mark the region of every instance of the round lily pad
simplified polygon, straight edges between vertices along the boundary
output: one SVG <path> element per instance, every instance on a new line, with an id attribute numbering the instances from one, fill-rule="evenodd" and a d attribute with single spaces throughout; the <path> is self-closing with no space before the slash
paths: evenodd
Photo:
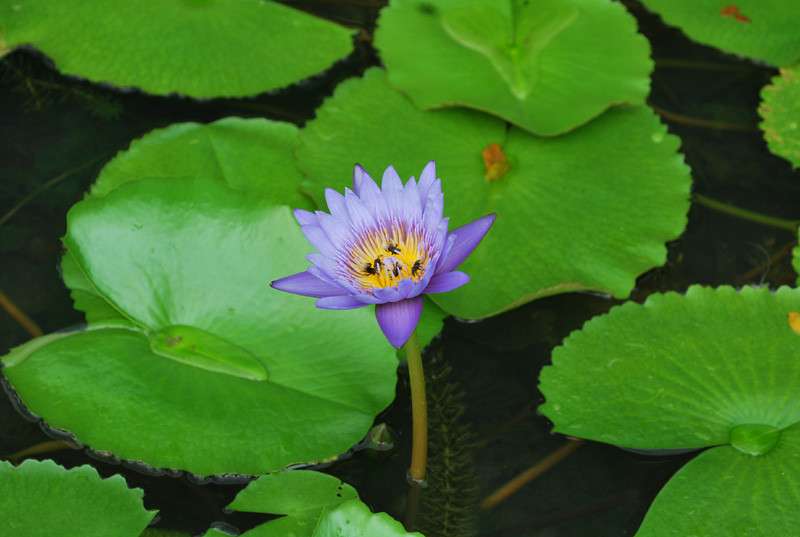
<path id="1" fill-rule="evenodd" d="M 51 58 L 61 72 L 123 87 L 137 87 L 154 94 L 178 93 L 198 97 L 240 96 L 256 94 L 288 85 L 325 69 L 352 50 L 350 30 L 275 2 L 255 0 L 168 0 L 157 2 L 138 0 L 119 2 L 111 0 L 17 0 L 0 3 L 0 19 L 7 48 L 30 43 Z"/>
<path id="2" fill-rule="evenodd" d="M 648 41 L 637 32 L 636 23 L 620 3 L 586 0 L 542 0 L 534 2 L 499 2 L 487 0 L 465 4 L 458 0 L 430 2 L 426 0 L 397 0 L 382 10 L 375 36 L 376 45 L 386 66 L 391 84 L 409 95 L 419 108 L 429 108 L 457 104 L 483 110 L 501 117 L 532 133 L 550 136 L 570 130 L 588 121 L 616 103 L 643 104 L 649 90 L 649 76 L 653 68 Z"/>
<path id="3" fill-rule="evenodd" d="M 800 421 L 800 398 L 795 397 L 800 370 L 800 361 L 794 358 L 800 348 L 800 336 L 791 329 L 786 316 L 800 304 L 800 290 L 783 287 L 773 294 L 768 288 L 711 288 L 692 286 L 684 296 L 674 293 L 650 296 L 644 305 L 628 303 L 590 321 L 553 352 L 553 364 L 542 371 L 540 387 L 547 400 L 540 410 L 553 421 L 557 432 L 632 448 L 649 449 L 690 448 L 728 444 L 740 426 L 753 424 L 781 430 Z"/>
<path id="4" fill-rule="evenodd" d="M 800 64 L 791 67 L 781 68 L 779 75 L 772 78 L 771 84 L 763 88 L 761 94 L 762 102 L 759 108 L 759 113 L 763 120 L 759 125 L 764 134 L 769 150 L 773 153 L 791 162 L 794 168 L 800 167 Z"/>
<path id="5" fill-rule="evenodd" d="M 130 489 L 122 476 L 115 475 L 103 480 L 91 466 L 83 466 L 67 470 L 52 461 L 25 460 L 17 468 L 5 461 L 0 461 L 0 480 L 3 484 L 3 493 L 0 497 L 0 533 L 5 537 L 33 537 L 59 535 L 71 535 L 115 537 L 138 537 L 157 513 L 145 510 L 142 501 L 142 489 Z"/>
<path id="6" fill-rule="evenodd" d="M 727 446 L 715 447 L 701 453 L 673 476 L 656 498 L 635 537 L 669 537 L 677 535 L 701 535 L 719 537 L 740 537 L 744 535 L 792 535 L 800 524 L 800 486 L 794 477 L 800 474 L 800 426 L 795 425 L 783 430 L 772 456 L 754 457 Z"/>
<path id="7" fill-rule="evenodd" d="M 306 298 L 271 290 L 269 281 L 303 269 L 307 244 L 288 208 L 206 178 L 151 179 L 127 182 L 103 197 L 91 197 L 70 209 L 65 245 L 96 296 L 120 314 L 116 323 L 93 322 L 89 329 L 39 345 L 35 339 L 3 358 L 4 372 L 27 406 L 52 426 L 69 431 L 90 447 L 156 467 L 179 468 L 203 475 L 223 473 L 262 474 L 294 463 L 321 460 L 345 451 L 363 437 L 375 417 L 394 397 L 396 360 L 368 310 L 333 312 L 316 309 Z"/>
<path id="8" fill-rule="evenodd" d="M 463 317 L 483 317 L 552 294 L 589 289 L 627 298 L 639 274 L 666 261 L 665 242 L 678 236 L 685 226 L 690 184 L 689 170 L 678 151 L 679 139 L 670 135 L 649 108 L 614 108 L 580 129 L 556 138 L 536 137 L 485 114 L 454 108 L 425 112 L 416 110 L 404 96 L 390 89 L 380 69 L 367 70 L 363 79 L 352 79 L 340 85 L 301 132 L 302 144 L 297 153 L 298 166 L 309 176 L 303 185 L 319 203 L 325 186 L 341 191 L 348 184 L 354 159 L 377 178 L 390 163 L 403 178 L 418 175 L 425 163 L 435 159 L 445 198 L 445 213 L 452 229 L 493 211 L 499 215 L 491 231 L 462 267 L 473 278 L 469 284 L 455 291 L 431 296 L 445 311 Z M 494 143 L 501 145 L 509 167 L 502 179 L 488 180 L 482 152 Z"/>
<path id="9" fill-rule="evenodd" d="M 146 177 L 208 177 L 225 183 L 234 188 L 268 197 L 286 206 L 313 209 L 309 199 L 298 190 L 303 176 L 296 168 L 293 154 L 299 144 L 298 128 L 293 124 L 263 119 L 247 119 L 228 117 L 209 124 L 185 123 L 174 124 L 164 129 L 157 129 L 134 141 L 126 151 L 121 152 L 104 167 L 91 190 L 91 195 L 102 196 L 125 182 Z"/>
<path id="10" fill-rule="evenodd" d="M 739 0 L 730 3 L 716 0 L 644 0 L 644 4 L 650 9 L 660 14 L 666 23 L 678 27 L 689 37 L 701 43 L 722 49 L 728 52 L 762 60 L 777 66 L 786 66 L 800 58 L 800 40 L 797 29 L 800 24 L 800 2 L 765 2 L 761 0 Z"/>

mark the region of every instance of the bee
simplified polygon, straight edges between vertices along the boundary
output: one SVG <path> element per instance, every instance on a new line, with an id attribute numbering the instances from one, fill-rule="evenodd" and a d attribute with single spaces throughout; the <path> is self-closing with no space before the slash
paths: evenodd
<path id="1" fill-rule="evenodd" d="M 372 263 L 368 262 L 366 262 L 362 264 L 362 270 L 364 270 L 365 274 L 370 275 L 376 275 L 377 273 L 377 268 L 373 267 Z"/>
<path id="2" fill-rule="evenodd" d="M 379 256 L 375 258 L 374 263 L 373 261 L 374 268 L 376 271 L 385 264 L 381 261 L 382 256 L 384 255 L 379 255 Z"/>
<path id="3" fill-rule="evenodd" d="M 392 269 L 392 272 L 396 279 L 401 274 L 402 270 L 402 269 L 399 262 L 395 262 Z"/>
<path id="4" fill-rule="evenodd" d="M 396 246 L 398 245 L 389 240 L 383 245 L 385 250 L 386 251 L 392 254 L 396 255 L 401 253 L 401 250 Z"/>
<path id="5" fill-rule="evenodd" d="M 418 272 L 422 269 L 422 265 L 421 260 L 416 260 L 413 265 L 411 270 L 411 274 L 412 276 L 416 276 L 417 272 Z"/>

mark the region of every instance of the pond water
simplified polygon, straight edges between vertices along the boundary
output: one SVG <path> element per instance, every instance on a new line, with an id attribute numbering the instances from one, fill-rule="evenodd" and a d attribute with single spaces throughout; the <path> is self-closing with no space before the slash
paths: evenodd
<path id="1" fill-rule="evenodd" d="M 431 427 L 432 452 L 442 445 L 456 450 L 455 500 L 434 487 L 423 490 L 421 519 L 445 509 L 460 508 L 464 523 L 479 536 L 633 536 L 658 489 L 694 454 L 639 454 L 588 441 L 514 494 L 492 506 L 479 506 L 496 490 L 560 448 L 569 440 L 551 433 L 551 424 L 535 411 L 542 398 L 537 389 L 539 370 L 549 362 L 551 349 L 591 317 L 605 312 L 619 302 L 592 294 L 570 294 L 543 299 L 477 324 L 448 319 L 443 332 L 423 356 L 429 373 L 439 371 L 430 408 L 459 428 Z M 0 61 L 0 218 L 36 193 L 0 226 L 0 290 L 46 333 L 83 323 L 57 273 L 67 210 L 80 199 L 104 163 L 132 140 L 153 129 L 182 121 L 208 122 L 231 115 L 270 118 L 302 125 L 339 82 L 378 62 L 367 40 L 357 40 L 356 53 L 326 73 L 282 91 L 249 99 L 218 99 L 200 102 L 181 98 L 159 98 L 90 84 L 54 73 L 45 58 L 31 50 L 18 50 Z M 650 103 L 683 143 L 682 151 L 692 169 L 695 192 L 725 203 L 779 218 L 797 219 L 800 182 L 788 163 L 770 154 L 757 128 L 759 91 L 776 71 L 690 42 L 683 35 L 634 5 L 631 9 L 651 43 L 656 64 Z M 691 283 L 777 286 L 795 283 L 789 253 L 797 238 L 792 232 L 747 221 L 694 202 L 685 234 L 669 245 L 668 263 L 639 277 L 633 299 L 639 301 L 654 292 L 686 289 Z M 67 466 L 94 464 L 103 476 L 122 472 L 130 485 L 145 489 L 145 507 L 160 509 L 158 527 L 179 529 L 197 535 L 220 520 L 243 531 L 264 521 L 266 516 L 227 512 L 223 510 L 243 485 L 203 483 L 185 477 L 154 476 L 94 459 L 84 451 L 66 449 L 35 454 Z M 356 487 L 366 504 L 402 520 L 407 489 L 405 474 L 409 458 L 410 412 L 405 370 L 400 368 L 396 402 L 375 420 L 398 431 L 399 447 L 381 456 L 362 450 L 324 469 Z M 4 397 L 0 402 L 0 456 L 51 440 L 36 424 L 25 421 Z M 0 311 L 0 353 L 29 339 L 29 334 L 4 311 Z M 378 9 L 369 5 L 322 14 L 370 29 Z"/>

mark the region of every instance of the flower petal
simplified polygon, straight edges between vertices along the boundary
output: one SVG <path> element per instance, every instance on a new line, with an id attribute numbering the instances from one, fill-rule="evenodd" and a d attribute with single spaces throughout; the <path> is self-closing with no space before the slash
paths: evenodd
<path id="1" fill-rule="evenodd" d="M 344 224 L 341 220 L 321 211 L 318 215 L 319 227 L 321 227 L 329 239 L 332 246 L 337 250 L 342 250 L 346 248 L 352 237 L 352 234 L 349 227 Z"/>
<path id="2" fill-rule="evenodd" d="M 427 294 L 432 293 L 440 293 L 450 291 L 464 285 L 470 281 L 470 276 L 463 272 L 459 271 L 453 271 L 433 276 L 430 281 L 424 292 Z"/>
<path id="3" fill-rule="evenodd" d="M 271 282 L 271 287 L 283 291 L 301 295 L 315 297 L 319 298 L 343 295 L 346 293 L 343 289 L 336 287 L 320 279 L 308 272 L 303 272 L 282 278 Z"/>
<path id="4" fill-rule="evenodd" d="M 448 256 L 441 262 L 436 271 L 437 275 L 452 271 L 460 265 L 472 252 L 484 237 L 496 219 L 496 213 L 492 213 L 470 223 L 453 230 L 448 233 L 448 239 L 454 235 L 456 239 Z"/>
<path id="5" fill-rule="evenodd" d="M 391 345 L 397 348 L 402 347 L 406 342 L 416 327 L 420 318 L 423 304 L 422 296 L 411 299 L 409 299 L 383 304 L 376 305 L 376 318 L 381 329 Z"/>
<path id="6" fill-rule="evenodd" d="M 348 226 L 350 225 L 350 221 L 343 195 L 332 189 L 326 188 L 325 193 L 325 197 L 329 212 L 333 216 L 339 219 L 344 225 Z"/>
<path id="7" fill-rule="evenodd" d="M 322 228 L 316 225 L 305 225 L 301 226 L 302 233 L 311 244 L 311 245 L 315 247 L 319 253 L 328 257 L 334 258 L 338 251 L 331 245 L 330 240 Z"/>
<path id="8" fill-rule="evenodd" d="M 353 182 L 353 190 L 357 196 L 361 196 L 361 191 L 365 183 L 371 182 L 375 185 L 375 182 L 362 166 L 359 164 L 354 165 Z"/>
<path id="9" fill-rule="evenodd" d="M 365 207 L 358 196 L 353 191 L 345 191 L 345 201 L 351 221 L 351 226 L 353 231 L 358 234 L 366 233 L 370 230 L 375 228 L 375 222 L 373 217 L 369 210 Z"/>
<path id="10" fill-rule="evenodd" d="M 381 189 L 389 207 L 389 209 L 393 215 L 399 215 L 402 204 L 402 196 L 403 186 L 400 178 L 393 166 L 389 166 L 385 171 L 383 175 Z"/>
<path id="11" fill-rule="evenodd" d="M 429 191 L 436 181 L 435 162 L 433 161 L 429 161 L 421 173 L 418 183 L 418 187 L 420 196 L 420 201 L 424 210 L 426 201 L 426 200 L 430 198 Z"/>
<path id="12" fill-rule="evenodd" d="M 343 295 L 341 296 L 335 296 L 320 298 L 315 303 L 316 307 L 323 309 L 338 310 L 354 309 L 367 306 L 368 305 L 355 299 L 349 295 Z"/>
<path id="13" fill-rule="evenodd" d="M 402 207 L 400 217 L 407 225 L 420 221 L 422 214 L 422 207 L 416 182 L 412 177 L 405 185 L 403 193 Z"/>
<path id="14" fill-rule="evenodd" d="M 296 219 L 301 226 L 306 225 L 318 225 L 318 220 L 317 215 L 309 211 L 301 209 L 295 209 L 293 213 Z"/>

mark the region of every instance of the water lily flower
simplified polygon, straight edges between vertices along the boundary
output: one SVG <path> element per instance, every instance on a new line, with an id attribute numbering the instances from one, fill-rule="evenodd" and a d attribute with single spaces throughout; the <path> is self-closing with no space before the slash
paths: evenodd
<path id="1" fill-rule="evenodd" d="M 354 168 L 353 190 L 345 189 L 344 195 L 326 188 L 325 196 L 330 213 L 297 209 L 294 213 L 304 235 L 318 252 L 305 256 L 312 265 L 306 271 L 271 282 L 272 287 L 284 291 L 317 298 L 316 307 L 335 310 L 357 308 L 375 304 L 377 322 L 390 343 L 398 349 L 403 346 L 416 328 L 422 311 L 422 294 L 447 292 L 468 283 L 470 276 L 456 269 L 482 240 L 495 220 L 496 214 L 491 214 L 448 232 L 449 219 L 443 216 L 443 197 L 440 178 L 436 178 L 435 164 L 432 160 L 425 167 L 418 182 L 412 177 L 404 186 L 393 166 L 385 170 L 380 188 L 359 164 Z"/>

